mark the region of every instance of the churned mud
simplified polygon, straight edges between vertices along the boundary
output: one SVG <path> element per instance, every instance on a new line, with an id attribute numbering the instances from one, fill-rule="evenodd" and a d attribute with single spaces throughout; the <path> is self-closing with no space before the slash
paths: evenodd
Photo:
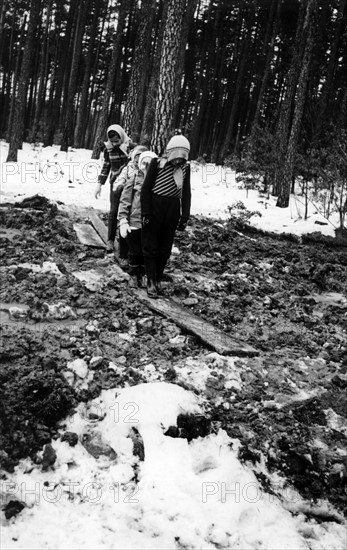
<path id="1" fill-rule="evenodd" d="M 85 247 L 78 240 L 72 224 L 86 222 L 85 213 L 54 204 L 41 197 L 34 197 L 19 204 L 0 208 L 1 274 L 0 312 L 2 341 L 0 374 L 1 398 L 1 458 L 4 480 L 23 457 L 30 456 L 34 462 L 42 461 L 42 448 L 57 437 L 61 421 L 81 402 L 89 403 L 104 389 L 160 380 L 174 382 L 206 398 L 205 416 L 191 419 L 182 418 L 170 435 L 192 439 L 222 428 L 241 442 L 240 458 L 252 464 L 261 483 L 269 490 L 269 474 L 276 472 L 283 476 L 306 498 L 315 501 L 326 499 L 342 512 L 346 509 L 347 373 L 347 249 L 332 239 L 324 239 L 318 234 L 310 237 L 278 236 L 253 230 L 234 219 L 224 222 L 193 218 L 185 233 L 178 233 L 165 280 L 165 295 L 225 332 L 247 342 L 259 351 L 258 357 L 223 357 L 206 347 L 192 335 L 184 333 L 171 321 L 154 313 L 132 295 L 132 279 L 115 266 L 115 260 L 101 249 Z"/>

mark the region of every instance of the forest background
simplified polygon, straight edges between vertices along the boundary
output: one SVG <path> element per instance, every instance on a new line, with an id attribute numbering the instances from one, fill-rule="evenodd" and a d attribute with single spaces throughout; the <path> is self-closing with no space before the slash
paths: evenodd
<path id="1" fill-rule="evenodd" d="M 313 187 L 313 196 L 319 196 L 326 216 L 335 208 L 340 214 L 340 228 L 344 227 L 347 205 L 347 0 L 46 0 L 0 0 L 0 137 L 9 141 L 8 161 L 16 162 L 23 140 L 48 146 L 57 143 L 64 152 L 70 147 L 93 149 L 92 158 L 99 158 L 108 124 L 120 122 L 135 142 L 144 143 L 161 155 L 169 137 L 179 129 L 191 142 L 191 156 L 231 167 L 240 173 L 246 185 L 277 195 L 277 207 L 287 207 L 295 181 L 299 181 L 303 191 Z"/>

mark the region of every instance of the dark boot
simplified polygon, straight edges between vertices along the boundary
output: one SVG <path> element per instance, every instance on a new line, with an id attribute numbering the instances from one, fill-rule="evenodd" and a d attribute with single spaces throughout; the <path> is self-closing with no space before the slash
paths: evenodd
<path id="1" fill-rule="evenodd" d="M 145 258 L 145 268 L 147 279 L 147 293 L 150 298 L 158 298 L 158 294 L 156 286 L 156 260 L 151 258 Z"/>
<path id="2" fill-rule="evenodd" d="M 136 276 L 137 280 L 137 284 L 139 288 L 143 288 L 145 285 L 144 281 L 145 271 L 144 266 L 139 266 Z"/>
<path id="3" fill-rule="evenodd" d="M 131 287 L 136 287 L 138 286 L 137 281 L 137 279 L 139 267 L 138 265 L 129 264 L 128 268 L 128 272 L 131 277 L 129 283 Z"/>
<path id="4" fill-rule="evenodd" d="M 108 254 L 113 252 L 114 250 L 114 241 L 110 240 L 108 241 L 107 242 L 106 247 L 106 251 Z"/>
<path id="5" fill-rule="evenodd" d="M 143 288 L 145 286 L 144 283 L 144 276 L 145 274 L 144 267 L 139 265 L 136 266 L 132 265 L 133 266 L 129 266 L 129 273 L 133 278 L 133 285 L 131 286 L 135 286 L 139 288 Z"/>
<path id="6" fill-rule="evenodd" d="M 163 294 L 162 284 L 162 280 L 164 271 L 167 261 L 166 259 L 159 257 L 156 264 L 156 286 L 158 294 Z"/>

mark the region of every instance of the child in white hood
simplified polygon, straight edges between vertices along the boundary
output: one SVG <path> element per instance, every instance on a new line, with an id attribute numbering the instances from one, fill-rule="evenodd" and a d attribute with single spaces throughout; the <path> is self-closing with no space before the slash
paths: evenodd
<path id="1" fill-rule="evenodd" d="M 130 274 L 134 275 L 138 285 L 142 287 L 142 280 L 144 273 L 141 239 L 141 215 L 140 194 L 145 175 L 146 169 L 151 159 L 156 156 L 154 152 L 149 151 L 143 146 L 136 146 L 132 155 L 132 162 L 123 170 L 118 179 L 124 181 L 124 186 L 120 202 L 118 215 L 120 227 L 120 236 L 125 239 L 128 247 L 128 264 Z"/>
<path id="2" fill-rule="evenodd" d="M 108 221 L 108 241 L 106 247 L 106 251 L 111 254 L 114 250 L 114 243 L 117 231 L 117 218 L 119 202 L 122 191 L 122 188 L 115 185 L 116 180 L 124 166 L 126 166 L 129 160 L 130 139 L 120 125 L 114 124 L 107 128 L 107 136 L 108 140 L 105 143 L 104 156 L 104 160 L 101 172 L 98 178 L 98 183 L 95 192 L 95 198 L 99 198 L 103 186 L 109 175 L 110 189 L 110 209 Z M 120 242 L 119 257 L 126 257 L 127 251 L 125 243 Z"/>

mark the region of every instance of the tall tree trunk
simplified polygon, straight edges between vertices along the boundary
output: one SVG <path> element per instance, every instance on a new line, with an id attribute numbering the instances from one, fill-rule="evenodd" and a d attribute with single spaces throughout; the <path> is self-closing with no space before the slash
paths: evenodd
<path id="1" fill-rule="evenodd" d="M 264 50 L 265 56 L 264 69 L 262 72 L 262 78 L 252 125 L 251 136 L 250 141 L 254 142 L 256 132 L 260 121 L 264 97 L 267 86 L 271 68 L 271 61 L 273 58 L 275 40 L 278 33 L 278 24 L 281 4 L 280 0 L 272 0 L 267 29 L 264 44 Z"/>
<path id="2" fill-rule="evenodd" d="M 158 154 L 163 154 L 167 142 L 172 129 L 173 108 L 175 103 L 175 77 L 181 37 L 183 9 L 184 9 L 184 0 L 170 0 L 168 4 L 168 10 L 164 33 L 160 65 L 160 71 L 158 93 L 156 105 L 153 133 L 151 143 L 151 148 Z"/>
<path id="3" fill-rule="evenodd" d="M 186 54 L 187 56 L 186 48 L 189 32 L 194 19 L 194 15 L 198 4 L 198 0 L 186 0 L 186 4 L 183 17 L 182 26 L 181 39 L 175 79 L 175 96 L 174 94 L 175 101 L 173 115 L 173 125 L 178 128 L 180 126 L 179 119 L 179 101 L 182 83 L 182 78 L 186 69 Z"/>
<path id="4" fill-rule="evenodd" d="M 88 49 L 86 59 L 84 75 L 82 85 L 81 95 L 78 109 L 76 127 L 74 137 L 74 146 L 79 148 L 84 146 L 84 137 L 87 119 L 89 115 L 88 110 L 88 96 L 90 85 L 90 78 L 92 66 L 93 53 L 97 32 L 100 7 L 100 3 L 98 0 L 94 0 L 94 16 L 90 31 Z"/>
<path id="5" fill-rule="evenodd" d="M 101 29 L 99 35 L 92 71 L 91 81 L 88 100 L 86 110 L 87 115 L 84 121 L 84 138 L 82 146 L 89 149 L 93 147 L 95 136 L 95 123 L 96 119 L 93 105 L 97 105 L 99 102 L 99 90 L 97 87 L 97 77 L 99 62 L 99 58 L 101 46 L 104 42 L 103 41 L 104 30 L 106 23 L 106 18 L 107 10 L 104 10 L 104 14 L 102 17 Z M 99 0 L 96 5 L 100 6 Z"/>
<path id="6" fill-rule="evenodd" d="M 158 10 L 156 38 L 154 47 L 153 60 L 150 70 L 150 78 L 146 96 L 146 102 L 141 131 L 141 141 L 151 141 L 154 125 L 155 109 L 158 91 L 160 70 L 160 62 L 165 25 L 168 9 L 169 2 L 162 0 Z"/>
<path id="7" fill-rule="evenodd" d="M 119 13 L 116 33 L 115 33 L 114 38 L 111 61 L 106 84 L 100 116 L 98 122 L 98 126 L 92 154 L 92 159 L 97 159 L 99 158 L 108 123 L 109 107 L 111 97 L 111 93 L 113 88 L 116 69 L 116 63 L 117 59 L 120 54 L 120 50 L 121 40 L 127 16 L 129 12 L 129 6 L 127 1 L 126 4 L 122 3 L 118 4 Z"/>
<path id="8" fill-rule="evenodd" d="M 292 124 L 286 153 L 280 192 L 276 206 L 283 208 L 288 207 L 289 203 L 291 187 L 293 178 L 294 164 L 295 157 L 304 107 L 306 91 L 309 77 L 310 67 L 314 42 L 314 35 L 316 23 L 316 15 L 318 8 L 318 0 L 308 0 L 303 31 L 307 37 L 298 83 L 295 106 Z"/>
<path id="9" fill-rule="evenodd" d="M 211 158 L 212 162 L 218 162 L 221 155 L 221 150 L 223 146 L 228 127 L 234 96 L 239 67 L 241 57 L 244 46 L 243 36 L 245 31 L 245 11 L 243 5 L 237 7 L 237 15 L 235 25 L 235 37 L 231 59 L 226 65 L 227 71 L 223 74 L 226 84 L 219 95 L 220 99 L 220 104 L 216 114 L 216 118 L 217 124 L 215 124 L 213 135 L 213 146 L 211 152 Z"/>
<path id="10" fill-rule="evenodd" d="M 12 130 L 7 162 L 17 162 L 18 150 L 22 148 L 23 141 L 24 123 L 27 95 L 33 55 L 35 32 L 38 24 L 41 5 L 41 0 L 31 0 L 30 12 L 27 35 L 25 43 L 22 61 L 17 95 L 15 101 L 15 112 L 13 130 Z"/>
<path id="11" fill-rule="evenodd" d="M 4 111 L 6 114 L 8 105 L 10 104 L 7 128 L 7 141 L 10 141 L 11 139 L 15 108 L 15 100 L 17 93 L 17 85 L 20 71 L 22 51 L 25 39 L 25 35 L 24 30 L 26 26 L 27 17 L 25 13 L 22 27 L 22 31 L 17 49 L 16 56 L 13 52 L 14 48 L 14 33 L 17 10 L 17 5 L 15 5 L 12 21 L 12 25 L 10 45 L 10 68 L 15 58 L 15 67 L 13 77 L 12 79 L 10 70 L 8 81 L 6 88 L 6 99 Z"/>
<path id="12" fill-rule="evenodd" d="M 145 68 L 147 67 L 150 49 L 151 31 L 153 23 L 156 0 L 143 0 L 139 15 L 140 21 L 137 32 L 130 79 L 127 95 L 123 120 L 123 126 L 126 131 L 133 136 L 134 141 L 138 141 L 141 128 L 141 122 L 143 110 L 145 83 Z"/>
<path id="13" fill-rule="evenodd" d="M 209 36 L 209 42 L 214 45 L 210 50 L 210 56 L 206 70 L 209 77 L 205 79 L 207 86 L 204 86 L 201 103 L 202 108 L 199 114 L 199 121 L 198 125 L 199 131 L 196 144 L 200 154 L 206 154 L 210 155 L 212 142 L 211 138 L 218 123 L 217 124 L 218 101 L 221 90 L 221 76 L 225 63 L 225 57 L 226 51 L 225 47 L 220 51 L 218 51 L 217 44 L 221 39 L 224 22 L 223 12 L 221 12 L 217 15 L 212 36 Z"/>
<path id="14" fill-rule="evenodd" d="M 304 23 L 305 7 L 303 2 L 300 9 L 293 49 L 293 53 L 290 67 L 285 79 L 285 88 L 284 97 L 280 107 L 279 119 L 276 132 L 276 148 L 277 154 L 273 185 L 273 193 L 276 197 L 281 191 L 281 183 L 283 179 L 283 171 L 290 132 L 296 90 L 300 69 L 300 64 L 303 53 L 303 41 L 302 34 Z"/>
<path id="15" fill-rule="evenodd" d="M 61 46 L 60 35 L 63 31 L 62 23 L 63 13 L 60 14 L 60 19 L 55 23 L 56 55 L 56 59 L 54 67 L 54 74 L 52 75 L 51 84 L 50 97 L 47 110 L 49 115 L 45 117 L 44 146 L 53 145 L 54 135 L 59 126 L 59 121 L 62 109 L 64 93 L 63 92 L 64 83 L 67 79 L 66 75 L 70 73 L 71 61 L 71 55 L 67 55 L 73 48 L 73 25 L 77 8 L 77 2 L 72 2 L 69 6 L 69 10 L 67 14 L 67 18 L 66 29 L 64 35 L 64 41 L 65 47 Z M 62 10 L 62 5 L 58 4 L 58 8 Z"/>
<path id="16" fill-rule="evenodd" d="M 203 35 L 202 45 L 200 49 L 198 72 L 198 78 L 195 82 L 194 104 L 193 108 L 192 121 L 193 126 L 190 135 L 191 149 L 190 153 L 192 158 L 195 158 L 199 150 L 201 135 L 201 126 L 206 112 L 208 97 L 208 79 L 203 75 L 209 73 L 214 55 L 214 47 L 211 48 L 211 44 L 215 46 L 216 30 L 218 22 L 218 16 L 213 26 L 213 31 L 212 36 L 206 29 Z M 212 17 L 212 1 L 210 1 L 208 8 L 206 20 L 209 25 Z"/>
<path id="17" fill-rule="evenodd" d="M 8 0 L 2 0 L 0 8 L 0 65 L 1 67 L 3 53 L 4 49 L 3 32 L 4 20 L 8 2 Z"/>
<path id="18" fill-rule="evenodd" d="M 63 130 L 61 146 L 61 151 L 67 151 L 69 146 L 72 144 L 73 140 L 74 103 L 77 84 L 78 73 L 85 27 L 86 14 L 89 6 L 89 0 L 81 0 L 80 9 L 78 15 L 77 25 L 76 27 L 71 69 L 70 73 L 68 91 L 65 119 Z"/>
<path id="19" fill-rule="evenodd" d="M 217 156 L 217 162 L 224 161 L 228 154 L 232 138 L 235 133 L 235 121 L 237 110 L 239 106 L 242 84 L 247 64 L 249 61 L 248 56 L 251 44 L 252 38 L 254 19 L 254 7 L 250 6 L 250 12 L 246 20 L 246 35 L 244 39 L 239 62 L 236 81 L 232 96 L 232 103 L 226 132 L 222 141 L 222 145 L 218 155 Z"/>
<path id="20" fill-rule="evenodd" d="M 39 86 L 38 91 L 36 95 L 36 100 L 34 120 L 33 124 L 32 133 L 32 140 L 35 141 L 38 130 L 42 109 L 45 99 L 45 85 L 47 65 L 48 41 L 50 22 L 50 18 L 53 0 L 49 0 L 47 4 L 46 19 L 45 29 L 44 33 L 43 42 L 43 46 L 40 52 Z"/>

